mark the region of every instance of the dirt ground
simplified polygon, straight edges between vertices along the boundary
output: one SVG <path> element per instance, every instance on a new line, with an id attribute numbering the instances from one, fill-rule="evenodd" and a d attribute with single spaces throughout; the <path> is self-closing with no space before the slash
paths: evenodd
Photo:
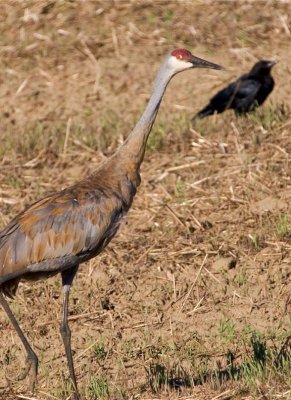
<path id="1" fill-rule="evenodd" d="M 226 71 L 194 70 L 176 76 L 169 85 L 150 139 L 142 171 L 142 182 L 132 207 L 117 236 L 100 256 L 81 266 L 71 292 L 70 317 L 75 364 L 82 398 L 87 400 L 106 399 L 193 399 L 197 400 L 256 399 L 287 399 L 291 397 L 290 338 L 291 189 L 290 174 L 291 128 L 291 1 L 77 1 L 28 1 L 1 1 L 0 8 L 0 138 L 0 214 L 2 227 L 27 205 L 45 195 L 61 189 L 84 177 L 120 145 L 133 127 L 148 100 L 156 71 L 166 53 L 175 47 L 186 47 L 196 55 L 225 66 Z M 18 338 L 2 309 L 0 315 L 0 399 L 66 400 L 70 397 L 70 384 L 59 329 L 62 299 L 61 281 L 59 276 L 31 285 L 23 282 L 10 305 L 39 357 L 40 363 L 38 384 L 34 395 L 27 391 L 27 380 L 16 379 L 25 363 L 25 355 Z M 279 61 L 272 72 L 276 83 L 274 91 L 260 110 L 246 117 L 237 118 L 231 111 L 191 124 L 191 118 L 219 88 L 246 71 L 260 58 Z"/>

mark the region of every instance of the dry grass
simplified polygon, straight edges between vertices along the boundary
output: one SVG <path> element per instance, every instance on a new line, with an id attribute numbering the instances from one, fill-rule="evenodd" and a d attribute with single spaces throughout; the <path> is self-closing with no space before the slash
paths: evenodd
<path id="1" fill-rule="evenodd" d="M 290 248 L 290 172 L 291 130 L 290 5 L 286 2 L 134 1 L 48 2 L 40 1 L 10 2 L 1 5 L 1 35 L 0 84 L 1 124 L 0 213 L 2 226 L 26 205 L 46 194 L 66 186 L 92 171 L 103 158 L 110 155 L 128 134 L 149 96 L 152 79 L 163 55 L 171 48 L 179 46 L 188 47 L 196 54 L 222 64 L 227 68 L 226 73 L 193 71 L 177 77 L 170 84 L 149 142 L 147 155 L 142 169 L 143 181 L 131 211 L 118 236 L 101 256 L 81 268 L 72 290 L 70 323 L 72 329 L 77 373 L 84 399 L 225 399 L 287 399 L 290 394 Z M 57 277 L 31 286 L 22 284 L 12 307 L 40 358 L 39 382 L 34 397 L 26 393 L 26 382 L 16 380 L 24 355 L 18 338 L 0 309 L 0 399 L 28 398 L 42 400 L 69 398 L 70 389 L 62 344 L 58 333 L 61 304 L 60 281 Z M 273 69 L 277 87 L 264 106 L 255 114 L 237 120 L 231 112 L 202 121 L 193 128 L 188 121 L 218 88 L 249 68 L 257 58 L 277 59 L 280 63 Z"/>

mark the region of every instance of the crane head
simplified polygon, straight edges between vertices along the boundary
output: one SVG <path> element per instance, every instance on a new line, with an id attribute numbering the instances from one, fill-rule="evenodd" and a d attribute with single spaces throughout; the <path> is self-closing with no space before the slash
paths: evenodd
<path id="1" fill-rule="evenodd" d="M 175 71 L 175 73 L 180 72 L 187 69 L 194 68 L 207 68 L 219 70 L 225 69 L 221 66 L 197 57 L 191 54 L 191 52 L 183 48 L 179 48 L 171 52 L 169 58 L 169 62 L 171 66 Z"/>

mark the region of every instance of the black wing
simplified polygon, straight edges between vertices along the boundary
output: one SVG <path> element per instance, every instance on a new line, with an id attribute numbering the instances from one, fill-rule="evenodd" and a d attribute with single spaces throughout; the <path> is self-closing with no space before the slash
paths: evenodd
<path id="1" fill-rule="evenodd" d="M 254 104 L 257 94 L 261 86 L 260 82 L 258 80 L 250 78 L 244 78 L 244 77 L 227 86 L 227 87 L 216 94 L 210 101 L 211 106 L 219 113 L 227 109 L 231 108 L 239 112 L 245 112 L 250 110 Z"/>

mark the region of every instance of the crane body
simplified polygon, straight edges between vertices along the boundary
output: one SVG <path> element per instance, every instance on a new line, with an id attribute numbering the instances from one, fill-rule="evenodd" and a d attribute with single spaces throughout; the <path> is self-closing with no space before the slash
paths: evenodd
<path id="1" fill-rule="evenodd" d="M 139 173 L 131 180 L 128 174 L 119 167 L 115 174 L 105 173 L 106 165 L 101 169 L 79 183 L 47 197 L 35 203 L 12 220 L 0 234 L 0 259 L 4 261 L 1 266 L 0 285 L 1 291 L 10 297 L 14 296 L 20 279 L 27 280 L 36 280 L 45 278 L 72 267 L 98 255 L 110 241 L 116 233 L 123 215 L 129 210 L 139 182 Z"/>
<path id="2" fill-rule="evenodd" d="M 177 73 L 194 67 L 201 68 L 224 69 L 218 65 L 198 58 L 185 49 L 176 49 L 168 56 L 160 69 L 154 84 L 153 93 L 143 114 L 133 130 L 114 155 L 99 166 L 90 176 L 67 188 L 37 201 L 19 214 L 0 232 L 0 302 L 20 338 L 27 354 L 26 368 L 22 374 L 24 378 L 30 371 L 30 391 L 34 390 L 37 374 L 38 360 L 16 320 L 5 297 L 13 297 L 21 280 L 39 280 L 61 273 L 64 297 L 63 304 L 63 312 L 60 329 L 64 344 L 70 376 L 73 386 L 73 400 L 80 400 L 78 391 L 71 349 L 71 334 L 68 324 L 68 309 L 69 291 L 80 264 L 98 255 L 107 245 L 116 234 L 123 216 L 128 212 L 140 182 L 140 166 L 143 161 L 147 140 L 158 111 L 164 92 L 170 79 Z"/>

